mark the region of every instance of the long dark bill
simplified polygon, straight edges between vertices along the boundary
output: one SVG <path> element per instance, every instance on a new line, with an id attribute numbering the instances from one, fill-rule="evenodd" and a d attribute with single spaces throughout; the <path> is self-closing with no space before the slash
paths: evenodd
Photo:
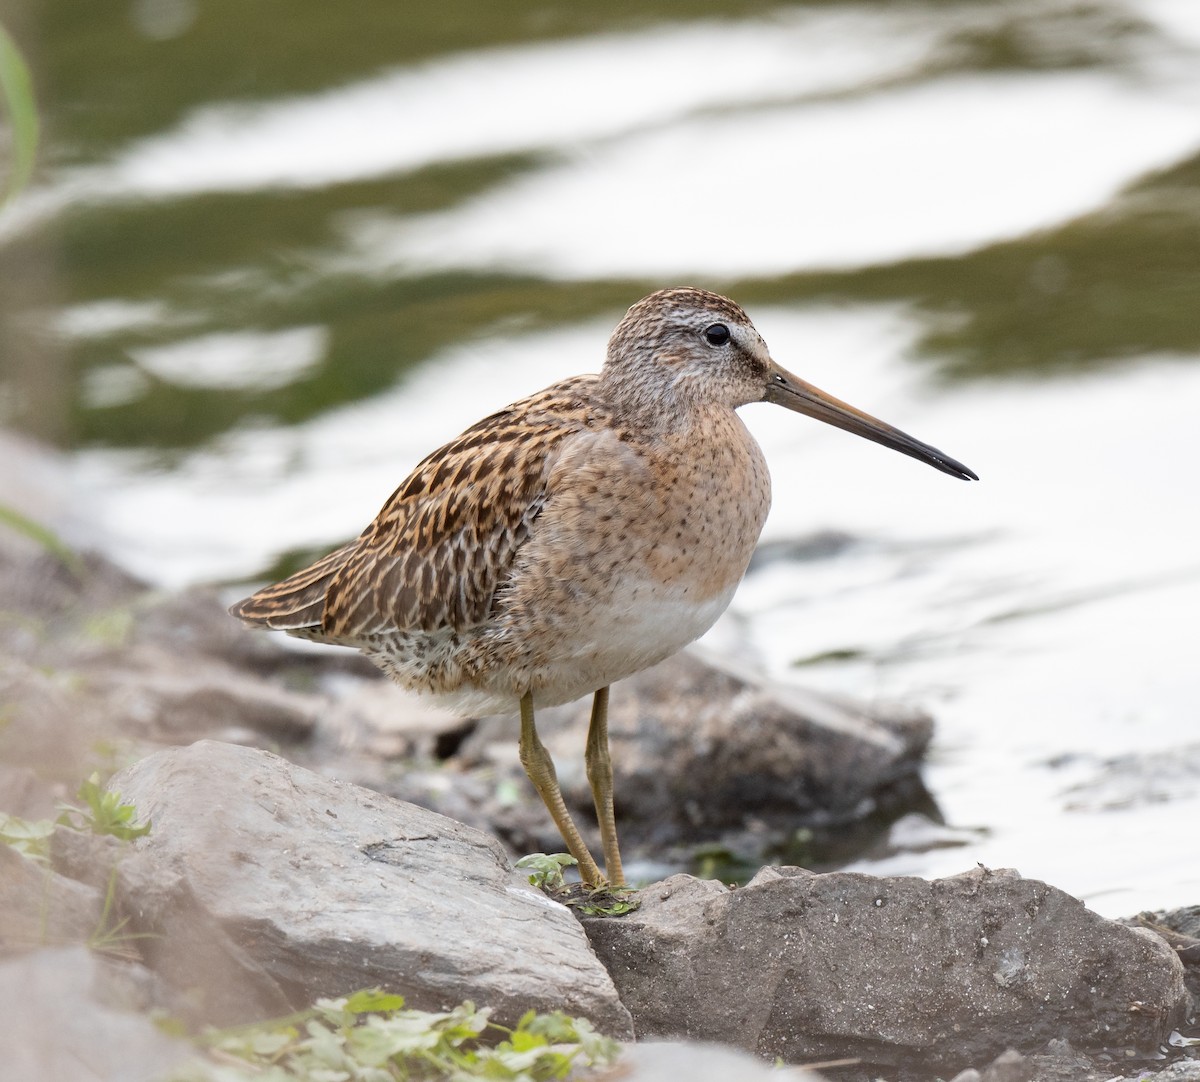
<path id="1" fill-rule="evenodd" d="M 975 473 L 943 452 L 837 399 L 772 363 L 764 396 L 765 401 L 777 404 L 885 446 L 923 462 L 943 472 L 961 479 L 978 480 Z"/>

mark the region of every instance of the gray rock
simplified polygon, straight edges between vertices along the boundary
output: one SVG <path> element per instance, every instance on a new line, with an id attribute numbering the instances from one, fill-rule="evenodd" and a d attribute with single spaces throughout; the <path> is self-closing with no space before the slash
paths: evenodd
<path id="1" fill-rule="evenodd" d="M 308 747 L 327 762 L 356 751 L 369 756 L 432 754 L 441 731 L 428 709 L 417 709 L 357 652 L 328 650 L 309 655 L 288 648 L 276 637 L 252 634 L 237 624 L 210 591 L 196 589 L 164 596 L 92 553 L 74 557 L 70 566 L 46 551 L 0 546 L 0 609 L 9 614 L 0 624 L 0 699 L 7 707 L 0 747 L 7 760 L 34 766 L 42 777 L 76 782 L 96 742 L 117 737 L 133 742 L 176 743 L 207 737 L 254 745 Z M 442 718 L 442 728 L 462 725 L 458 718 Z M 5 780 L 0 777 L 0 799 L 4 799 Z"/>
<path id="2" fill-rule="evenodd" d="M 1176 953 L 1184 967 L 1184 981 L 1193 998 L 1193 1014 L 1200 1005 L 1200 905 L 1183 907 L 1163 912 L 1144 912 L 1133 918 L 1122 920 L 1124 924 L 1149 930 L 1164 940 Z"/>
<path id="3" fill-rule="evenodd" d="M 642 909 L 618 920 L 584 919 L 584 925 L 631 1013 L 639 1037 L 692 1037 L 720 1041 L 793 1062 L 855 1057 L 880 1067 L 917 1066 L 945 1073 L 988 1062 L 1010 1045 L 1030 1051 L 1057 1037 L 1090 1048 L 1155 1050 L 1187 1007 L 1180 963 L 1156 937 L 1100 918 L 1064 892 L 1010 872 L 974 871 L 948 879 L 880 878 L 852 873 L 811 874 L 798 869 L 765 869 L 746 887 L 732 892 L 719 884 L 678 875 L 642 893 Z"/>
<path id="4" fill-rule="evenodd" d="M 321 669 L 357 657 L 357 652 L 329 650 L 323 654 L 301 653 L 294 647 L 295 640 L 251 633 L 228 614 L 228 601 L 222 601 L 213 589 L 202 587 L 192 587 L 178 592 L 164 593 L 143 591 L 137 603 L 135 626 L 131 630 L 132 643 L 155 644 L 182 658 L 204 657 L 226 662 L 233 668 L 263 674 L 286 673 L 291 666 L 303 667 L 319 657 Z"/>
<path id="5" fill-rule="evenodd" d="M 404 758 L 414 758 L 426 762 L 437 761 L 439 742 L 445 734 L 468 731 L 473 727 L 471 722 L 385 679 L 343 680 L 331 708 L 320 716 L 317 737 L 324 744 L 359 752 L 376 762 Z"/>
<path id="6" fill-rule="evenodd" d="M 107 716 L 120 718 L 123 728 L 162 742 L 190 741 L 205 736 L 233 737 L 237 742 L 270 740 L 303 741 L 311 734 L 321 702 L 317 697 L 293 693 L 203 654 L 181 654 L 161 644 L 135 643 L 122 649 L 117 663 L 111 658 L 98 658 L 79 665 L 89 695 L 104 703 Z"/>
<path id="7" fill-rule="evenodd" d="M 76 682 L 16 656 L 11 637 L 0 631 L 0 702 L 5 703 L 5 723 L 1 734 L 3 753 L 9 761 L 30 766 L 43 778 L 71 778 L 75 784 L 88 773 L 86 764 L 97 742 L 112 734 L 112 725 L 106 723 L 103 708 L 83 693 Z"/>
<path id="8" fill-rule="evenodd" d="M 1178 951 L 1185 964 L 1200 964 L 1200 905 L 1177 908 L 1169 911 L 1146 911 L 1122 922 L 1131 926 L 1147 928 L 1159 935 Z"/>
<path id="9" fill-rule="evenodd" d="M 0 843 L 0 948 L 6 951 L 86 942 L 100 928 L 103 899 L 99 891 L 58 874 L 48 866 L 24 856 L 8 846 Z"/>
<path id="10" fill-rule="evenodd" d="M 0 546 L 0 593 L 5 609 L 31 616 L 27 639 L 16 635 L 15 641 L 33 642 L 45 635 L 58 636 L 60 645 L 73 633 L 76 640 L 68 644 L 72 650 L 85 649 L 98 641 L 99 627 L 81 628 L 81 623 L 94 617 L 108 615 L 121 608 L 145 590 L 144 585 L 110 562 L 92 553 L 72 553 L 66 549 L 53 552 L 42 548 L 33 553 Z M 18 629 L 6 628 L 6 634 Z"/>
<path id="11" fill-rule="evenodd" d="M 115 865 L 127 850 L 125 842 L 111 835 L 99 835 L 58 825 L 50 839 L 50 855 L 52 867 L 59 873 L 104 893 L 108 890 Z"/>
<path id="12" fill-rule="evenodd" d="M 1114 1073 L 1113 1056 L 1100 1053 L 1094 1058 L 1074 1048 L 1069 1041 L 1057 1038 L 1049 1041 L 1043 1049 L 1027 1057 L 1033 1067 L 1033 1077 L 1040 1082 L 1106 1082 Z"/>
<path id="13" fill-rule="evenodd" d="M 1130 1049 L 1089 1054 L 1073 1048 L 1067 1040 L 1052 1040 L 1041 1050 L 1025 1057 L 1030 1072 L 1028 1076 L 1037 1082 L 1200 1082 L 1200 1059 L 1195 1048 L 1180 1052 L 1178 1048 L 1149 1051 L 1140 1055 Z"/>
<path id="14" fill-rule="evenodd" d="M 190 1044 L 167 1037 L 149 1018 L 124 1010 L 125 968 L 97 958 L 84 947 L 38 951 L 0 964 L 0 1046 L 3 1050 L 3 1078 L 8 1082 L 159 1082 L 171 1068 L 193 1055 Z"/>
<path id="15" fill-rule="evenodd" d="M 960 1071 L 949 1082 L 1029 1082 L 1033 1076 L 1033 1065 L 1021 1053 L 1009 1048 L 1008 1052 L 1003 1052 L 993 1060 L 983 1071 L 979 1071 L 970 1066 L 964 1071 Z"/>
<path id="16" fill-rule="evenodd" d="M 1200 742 L 1188 744 L 1179 743 L 1166 750 L 1139 751 L 1112 758 L 1091 760 L 1093 776 L 1064 790 L 1064 810 L 1072 812 L 1100 812 L 1141 807 L 1191 799 L 1200 789 Z"/>
<path id="17" fill-rule="evenodd" d="M 529 886 L 493 839 L 437 814 L 314 774 L 267 752 L 206 741 L 149 756 L 114 779 L 112 785 L 154 821 L 153 829 L 119 865 L 120 898 L 141 930 L 154 932 L 144 948 L 152 965 L 176 987 L 197 987 L 207 1016 L 230 1021 L 292 1010 L 317 998 L 377 985 L 403 993 L 414 1007 L 435 1010 L 467 998 L 494 1008 L 497 1020 L 512 1025 L 528 1008 L 559 1009 L 586 1016 L 608 1034 L 628 1036 L 632 1026 L 608 976 L 571 913 Z"/>
<path id="18" fill-rule="evenodd" d="M 1014 1049 L 1009 1049 L 1002 1053 L 983 1071 L 982 1082 L 1030 1082 L 1033 1076 L 1033 1066 L 1026 1057 Z"/>
<path id="19" fill-rule="evenodd" d="M 5 813 L 27 819 L 53 818 L 57 813 L 56 801 L 49 787 L 43 784 L 33 770 L 0 762 L 0 813 Z"/>
<path id="20" fill-rule="evenodd" d="M 0 738 L 5 759 L 33 766 L 42 777 L 76 783 L 94 757 L 95 744 L 118 737 L 173 742 L 221 732 L 258 740 L 307 739 L 328 697 L 289 692 L 247 671 L 257 657 L 255 639 L 245 636 L 240 665 L 219 654 L 207 630 L 214 621 L 215 599 L 197 594 L 164 599 L 104 559 L 90 554 L 73 557 L 68 565 L 51 553 L 14 551 L 0 545 L 0 608 L 8 615 L 0 624 L 0 700 L 6 704 L 5 726 Z M 220 610 L 223 623 L 234 623 Z"/>
<path id="21" fill-rule="evenodd" d="M 1193 905 L 1178 908 L 1159 914 L 1159 923 L 1171 928 L 1181 934 L 1200 941 L 1200 905 Z"/>

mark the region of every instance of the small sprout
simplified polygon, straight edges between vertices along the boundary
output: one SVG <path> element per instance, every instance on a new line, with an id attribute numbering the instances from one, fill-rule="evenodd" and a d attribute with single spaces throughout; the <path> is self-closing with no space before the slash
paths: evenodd
<path id="1" fill-rule="evenodd" d="M 500 807 L 507 808 L 513 807 L 522 802 L 522 788 L 512 779 L 505 778 L 497 782 L 494 797 Z"/>
<path id="2" fill-rule="evenodd" d="M 136 946 L 136 940 L 156 938 L 155 933 L 127 931 L 130 916 L 118 916 L 116 901 L 116 887 L 117 871 L 115 867 L 110 870 L 101 914 L 96 927 L 87 940 L 87 945 L 94 951 L 111 957 L 128 961 L 142 961 L 141 955 Z"/>
<path id="3" fill-rule="evenodd" d="M 35 861 L 48 862 L 50 854 L 50 840 L 55 828 L 55 823 L 49 820 L 25 820 L 13 815 L 0 812 L 0 843 L 6 844 Z"/>
<path id="4" fill-rule="evenodd" d="M 566 853 L 549 854 L 535 853 L 520 858 L 516 863 L 517 868 L 531 871 L 528 877 L 530 884 L 548 893 L 554 893 L 565 889 L 566 885 L 563 875 L 563 868 L 577 865 L 577 859 Z"/>
<path id="5" fill-rule="evenodd" d="M 150 831 L 150 823 L 136 825 L 137 811 L 134 805 L 122 802 L 120 793 L 107 791 L 101 787 L 98 774 L 94 773 L 79 786 L 78 797 L 86 804 L 85 808 L 61 803 L 58 819 L 25 820 L 0 811 L 0 844 L 6 844 L 34 860 L 45 862 L 50 858 L 51 839 L 57 826 L 62 826 L 99 835 L 111 835 L 126 841 L 143 836 Z"/>
<path id="6" fill-rule="evenodd" d="M 104 789 L 100 783 L 98 774 L 94 773 L 82 783 L 77 795 L 86 805 L 86 809 L 70 805 L 60 805 L 61 813 L 56 822 L 65 826 L 99 835 L 111 835 L 127 841 L 149 834 L 151 823 L 136 825 L 137 811 L 133 804 L 123 802 L 119 792 Z"/>

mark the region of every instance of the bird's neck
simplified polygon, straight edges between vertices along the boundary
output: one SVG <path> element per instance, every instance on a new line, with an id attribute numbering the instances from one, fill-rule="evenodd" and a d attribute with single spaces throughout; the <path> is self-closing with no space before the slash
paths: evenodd
<path id="1" fill-rule="evenodd" d="M 632 376 L 606 368 L 599 376 L 597 389 L 616 420 L 643 431 L 664 433 L 688 428 L 697 422 L 697 405 L 690 397 L 668 382 L 649 378 L 643 375 Z"/>

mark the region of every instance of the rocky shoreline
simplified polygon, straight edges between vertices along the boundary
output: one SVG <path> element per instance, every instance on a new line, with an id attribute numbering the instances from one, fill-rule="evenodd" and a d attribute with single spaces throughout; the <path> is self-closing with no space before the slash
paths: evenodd
<path id="1" fill-rule="evenodd" d="M 72 557 L 6 528 L 0 544 L 0 703 L 0 813 L 42 822 L 98 768 L 153 827 L 130 842 L 57 826 L 41 863 L 0 844 L 0 1032 L 16 1080 L 69 1078 L 81 1055 L 96 1079 L 162 1079 L 193 1047 L 150 1021 L 162 1011 L 190 1026 L 238 1024 L 294 1011 L 320 998 L 376 985 L 403 993 L 413 1005 L 437 1010 L 469 998 L 509 1025 L 531 1008 L 578 1014 L 628 1045 L 621 1078 L 766 1078 L 763 1060 L 815 1066 L 825 1077 L 852 1080 L 1200 1079 L 1196 1045 L 1186 1045 L 1200 987 L 1200 907 L 1117 922 L 1098 917 L 1064 892 L 1011 871 L 973 868 L 943 881 L 804 870 L 779 856 L 796 837 L 806 865 L 836 864 L 835 839 L 875 840 L 901 814 L 931 829 L 918 769 L 933 728 L 929 718 L 906 711 L 868 710 L 769 683 L 726 661 L 689 653 L 614 690 L 610 719 L 623 836 L 644 887 L 637 911 L 618 917 L 584 916 L 538 891 L 512 863 L 517 854 L 560 847 L 521 775 L 511 723 L 495 718 L 469 724 L 414 703 L 352 653 L 300 651 L 240 630 L 211 591 L 159 594 L 97 557 Z M 590 802 L 579 758 L 587 706 L 547 712 L 546 727 L 568 797 L 585 813 Z M 715 850 L 768 864 L 739 888 L 672 872 Z"/>
<path id="2" fill-rule="evenodd" d="M 371 986 L 402 991 L 411 1006 L 439 1011 L 465 999 L 488 1005 L 502 1025 L 514 1025 L 527 1010 L 566 1010 L 620 1041 L 671 1041 L 678 1057 L 692 1054 L 691 1042 L 717 1042 L 767 1060 L 828 1065 L 829 1077 L 855 1079 L 1093 1079 L 1200 1076 L 1200 1060 L 1167 1045 L 1194 1009 L 1198 941 L 1182 930 L 1172 936 L 1100 918 L 1061 890 L 1013 872 L 978 868 L 944 881 L 766 867 L 744 888 L 679 874 L 640 890 L 640 908 L 622 917 L 580 916 L 532 886 L 492 837 L 427 810 L 321 776 L 263 750 L 208 740 L 149 755 L 111 781 L 154 824 L 147 835 L 127 843 L 57 827 L 48 868 L 0 845 L 0 900 L 5 913 L 0 989 L 22 990 L 0 1024 L 3 1047 L 21 1049 L 32 1080 L 66 1077 L 64 1056 L 115 1064 L 97 1077 L 155 1079 L 193 1053 L 185 1041 L 167 1038 L 148 1016 L 161 1010 L 189 1025 L 233 1025 L 288 1014 L 320 998 Z M 683 1060 L 667 1060 L 630 1078 L 678 1078 Z M 1200 921 L 1200 909 L 1158 918 L 1166 925 Z M 95 941 L 105 923 L 115 930 L 105 945 Z"/>

